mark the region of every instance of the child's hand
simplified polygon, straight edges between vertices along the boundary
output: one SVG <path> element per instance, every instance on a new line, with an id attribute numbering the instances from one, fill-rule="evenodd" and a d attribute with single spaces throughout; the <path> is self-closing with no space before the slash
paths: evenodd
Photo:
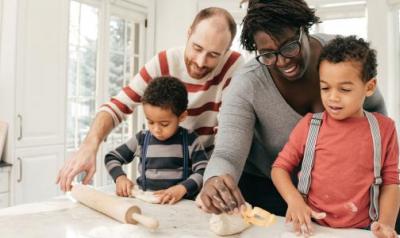
<path id="1" fill-rule="evenodd" d="M 130 197 L 131 195 L 131 191 L 134 185 L 132 181 L 127 178 L 126 175 L 122 175 L 116 178 L 116 192 L 118 196 L 126 197 Z"/>
<path id="2" fill-rule="evenodd" d="M 397 234 L 395 230 L 391 227 L 382 223 L 378 222 L 373 222 L 371 225 L 371 230 L 375 236 L 375 237 L 380 238 L 393 238 L 397 237 Z"/>
<path id="3" fill-rule="evenodd" d="M 318 213 L 314 211 L 306 204 L 302 198 L 292 200 L 288 205 L 288 209 L 287 209 L 285 222 L 292 222 L 294 231 L 295 231 L 296 235 L 302 235 L 305 237 L 312 235 L 313 231 L 313 225 L 312 227 L 311 217 L 318 219 L 322 219 L 327 215 L 324 213 Z"/>
<path id="4" fill-rule="evenodd" d="M 166 204 L 166 203 L 170 204 L 174 204 L 180 200 L 182 199 L 182 198 L 187 192 L 186 188 L 182 185 L 180 184 L 171 187 L 167 189 L 156 191 L 154 194 L 160 198 L 160 203 L 162 204 Z"/>

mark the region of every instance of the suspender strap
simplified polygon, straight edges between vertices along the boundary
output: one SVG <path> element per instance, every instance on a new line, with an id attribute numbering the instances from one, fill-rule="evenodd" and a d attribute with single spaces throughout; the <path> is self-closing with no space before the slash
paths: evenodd
<path id="1" fill-rule="evenodd" d="M 145 192 L 146 190 L 146 180 L 145 171 L 146 173 L 147 151 L 148 145 L 151 138 L 151 135 L 149 131 L 146 131 L 144 141 L 142 146 L 141 157 L 142 161 L 141 162 L 142 171 L 141 172 L 142 184 L 142 188 Z"/>
<path id="2" fill-rule="evenodd" d="M 183 144 L 182 142 L 183 153 L 183 157 L 184 161 L 183 166 L 183 180 L 186 180 L 189 176 L 189 155 L 188 138 L 188 134 L 186 129 L 182 129 L 182 136 Z"/>
<path id="3" fill-rule="evenodd" d="M 143 144 L 142 146 L 141 157 L 142 161 L 141 162 L 141 166 L 142 170 L 141 173 L 142 187 L 145 192 L 146 190 L 146 176 L 145 176 L 147 161 L 147 153 L 148 147 L 151 137 L 151 133 L 148 131 L 146 131 Z M 189 153 L 188 138 L 188 134 L 186 129 L 182 129 L 182 139 L 183 159 L 184 159 L 183 164 L 183 172 L 182 179 L 185 180 L 189 177 Z"/>
<path id="4" fill-rule="evenodd" d="M 373 142 L 374 150 L 374 180 L 372 185 L 370 189 L 370 205 L 369 214 L 370 218 L 374 221 L 378 220 L 379 216 L 379 190 L 382 183 L 381 172 L 381 139 L 380 134 L 379 125 L 377 120 L 373 114 L 368 112 L 364 112 L 368 120 L 370 127 Z"/>
<path id="5" fill-rule="evenodd" d="M 321 112 L 319 113 L 314 113 L 312 117 L 306 143 L 305 150 L 302 162 L 302 165 L 299 177 L 298 188 L 299 192 L 304 196 L 307 196 L 310 187 L 311 181 L 311 171 L 313 166 L 315 147 L 317 139 L 320 126 L 322 121 L 323 113 Z"/>

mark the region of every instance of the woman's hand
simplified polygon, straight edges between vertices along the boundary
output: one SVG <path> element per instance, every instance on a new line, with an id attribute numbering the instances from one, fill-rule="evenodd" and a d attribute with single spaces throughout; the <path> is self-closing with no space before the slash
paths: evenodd
<path id="1" fill-rule="evenodd" d="M 207 180 L 199 196 L 200 196 L 201 202 L 197 205 L 205 212 L 217 214 L 225 212 L 227 213 L 234 212 L 238 212 L 240 207 L 246 203 L 237 185 L 231 175 L 227 175 L 219 176 L 212 177 Z"/>

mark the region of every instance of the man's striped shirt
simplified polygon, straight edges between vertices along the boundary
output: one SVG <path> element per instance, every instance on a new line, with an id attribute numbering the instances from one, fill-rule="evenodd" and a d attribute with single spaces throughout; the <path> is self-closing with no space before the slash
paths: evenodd
<path id="1" fill-rule="evenodd" d="M 192 79 L 187 72 L 184 60 L 184 48 L 173 48 L 159 53 L 141 68 L 139 73 L 130 82 L 130 84 L 108 102 L 100 107 L 100 111 L 105 111 L 111 114 L 113 118 L 114 124 L 116 126 L 141 103 L 141 98 L 148 84 L 153 78 L 163 76 L 173 76 L 181 80 L 185 85 L 188 92 L 188 116 L 181 125 L 187 129 L 195 131 L 199 136 L 201 141 L 205 147 L 207 152 L 213 149 L 214 137 L 216 133 L 217 117 L 225 89 L 229 85 L 233 72 L 244 63 L 243 57 L 237 52 L 229 51 L 222 57 L 221 61 L 215 69 L 202 79 Z"/>
<path id="2" fill-rule="evenodd" d="M 199 191 L 203 182 L 203 174 L 208 161 L 204 148 L 195 132 L 187 133 L 189 157 L 188 165 L 189 177 L 183 181 L 183 144 L 182 131 L 187 129 L 180 127 L 172 137 L 164 141 L 158 141 L 155 137 L 151 137 L 147 148 L 146 165 L 145 178 L 146 176 L 146 188 L 152 190 L 166 189 L 177 184 L 182 184 L 187 190 L 187 197 L 193 198 Z M 146 131 L 141 131 L 125 143 L 108 153 L 105 158 L 105 164 L 108 171 L 114 180 L 121 175 L 125 175 L 121 165 L 130 163 L 136 157 L 141 157 L 141 153 Z M 143 182 L 140 175 L 137 180 L 138 185 L 143 189 Z M 139 169 L 139 174 L 143 174 L 142 167 L 142 158 L 140 158 Z"/>

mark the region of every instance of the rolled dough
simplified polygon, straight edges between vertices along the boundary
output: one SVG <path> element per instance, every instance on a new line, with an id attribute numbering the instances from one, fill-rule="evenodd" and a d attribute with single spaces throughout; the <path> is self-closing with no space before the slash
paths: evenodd
<path id="1" fill-rule="evenodd" d="M 151 191 L 144 191 L 139 188 L 136 185 L 133 190 L 132 188 L 131 194 L 132 192 L 132 196 L 136 198 L 149 203 L 156 204 L 160 203 L 160 198 L 153 194 L 155 193 Z"/>

